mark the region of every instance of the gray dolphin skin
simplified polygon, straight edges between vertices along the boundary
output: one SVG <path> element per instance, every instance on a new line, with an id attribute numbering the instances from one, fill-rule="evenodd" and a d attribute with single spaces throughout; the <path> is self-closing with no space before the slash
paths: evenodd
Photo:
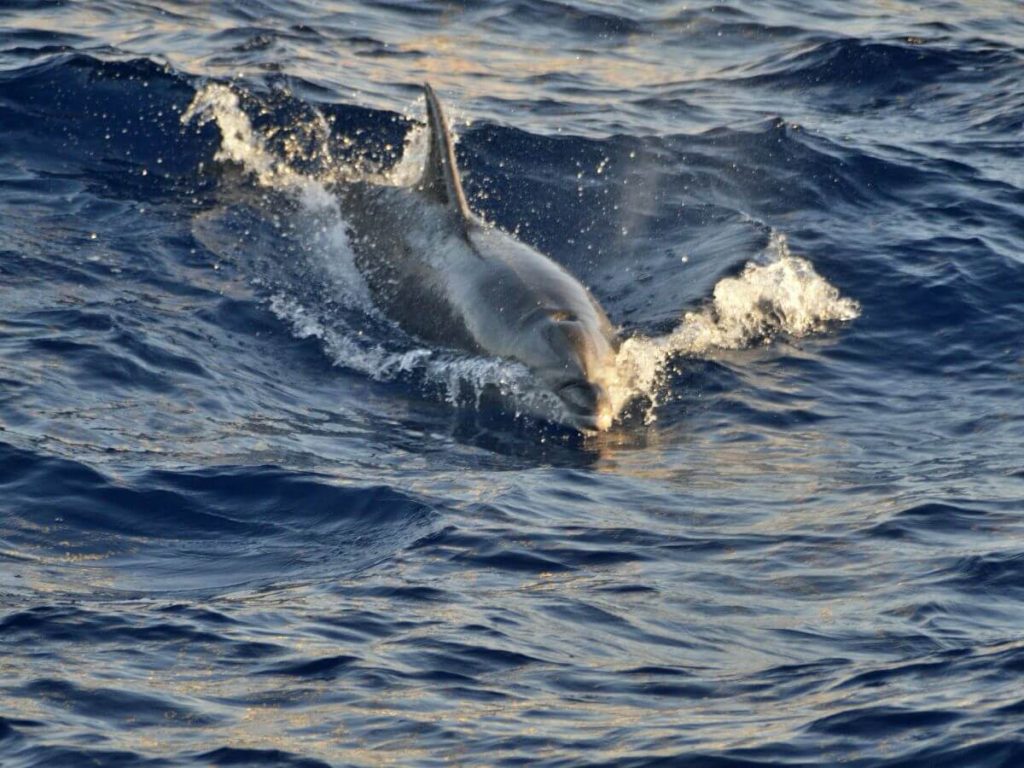
<path id="1" fill-rule="evenodd" d="M 472 214 L 466 202 L 445 117 L 432 87 L 425 87 L 429 137 L 428 157 L 421 179 L 410 187 L 360 182 L 342 185 L 337 191 L 348 225 L 355 261 L 378 307 L 409 333 L 431 344 L 513 359 L 522 363 L 562 401 L 566 416 L 558 420 L 584 431 L 606 429 L 614 417 L 608 390 L 614 377 L 617 336 L 602 307 L 578 280 L 546 256 Z"/>

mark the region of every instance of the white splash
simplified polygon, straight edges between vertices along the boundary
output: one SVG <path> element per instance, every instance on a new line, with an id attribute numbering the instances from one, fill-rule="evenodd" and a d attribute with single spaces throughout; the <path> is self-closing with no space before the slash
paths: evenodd
<path id="1" fill-rule="evenodd" d="M 302 205 L 315 210 L 337 210 L 337 202 L 321 181 L 296 172 L 283 160 L 270 151 L 262 137 L 255 131 L 247 114 L 242 110 L 237 93 L 224 84 L 209 84 L 199 91 L 180 118 L 183 127 L 195 122 L 199 127 L 214 121 L 221 132 L 221 144 L 214 158 L 219 161 L 236 163 L 252 174 L 261 187 L 291 192 L 296 195 Z"/>
<path id="2" fill-rule="evenodd" d="M 215 123 L 221 134 L 221 143 L 214 157 L 217 161 L 235 163 L 243 168 L 259 187 L 289 195 L 299 204 L 297 220 L 287 223 L 300 239 L 307 255 L 315 259 L 325 274 L 338 287 L 339 299 L 357 305 L 367 312 L 375 313 L 369 291 L 355 265 L 355 258 L 336 196 L 329 191 L 328 186 L 332 179 L 320 179 L 295 171 L 286 161 L 273 153 L 241 107 L 237 93 L 224 84 L 208 84 L 197 93 L 181 117 L 181 125 Z M 273 220 L 275 226 L 282 226 L 276 214 Z M 325 146 L 318 150 L 326 154 Z"/>
<path id="3" fill-rule="evenodd" d="M 471 357 L 451 351 L 423 347 L 404 350 L 389 350 L 382 344 L 365 339 L 347 329 L 326 325 L 301 303 L 283 293 L 271 297 L 270 308 L 280 319 L 289 324 L 297 338 L 315 338 L 321 341 L 328 356 L 337 364 L 359 372 L 379 381 L 391 381 L 414 376 L 421 378 L 427 386 L 437 390 L 445 401 L 456 407 L 470 404 L 478 408 L 485 392 L 492 389 L 504 402 L 512 404 L 517 416 L 525 414 L 556 420 L 563 417 L 562 404 L 552 393 L 540 387 L 528 369 L 519 363 L 499 358 Z"/>
<path id="4" fill-rule="evenodd" d="M 685 313 L 672 333 L 656 337 L 634 336 L 624 341 L 616 358 L 611 394 L 616 418 L 632 401 L 645 400 L 647 419 L 651 420 L 662 395 L 667 364 L 678 357 L 699 357 L 715 350 L 746 348 L 784 334 L 795 338 L 821 331 L 834 322 L 852 320 L 860 314 L 858 302 L 840 296 L 838 290 L 818 274 L 808 260 L 792 255 L 783 236 L 776 233 L 759 263 L 748 262 L 739 275 L 718 281 L 711 299 L 699 309 Z M 259 187 L 288 195 L 299 207 L 288 228 L 301 240 L 303 254 L 331 285 L 338 301 L 381 320 L 354 261 L 343 216 L 329 185 L 337 180 L 361 175 L 383 184 L 408 185 L 418 180 L 427 152 L 427 130 L 416 126 L 407 133 L 402 159 L 392 168 L 378 173 L 335 162 L 322 179 L 299 172 L 271 151 L 242 108 L 237 94 L 225 85 L 211 84 L 199 91 L 181 118 L 182 125 L 216 123 L 223 137 L 215 159 L 240 165 Z M 559 420 L 565 415 L 557 398 L 537 382 L 523 365 L 504 359 L 473 357 L 449 351 L 419 347 L 395 349 L 301 301 L 287 286 L 269 300 L 272 311 L 291 326 L 297 338 L 317 337 L 333 362 L 382 381 L 413 377 L 454 405 L 479 404 L 485 391 L 496 390 L 517 412 Z"/>
<path id="5" fill-rule="evenodd" d="M 394 186 L 411 186 L 420 180 L 429 150 L 429 135 L 425 125 L 414 125 L 406 135 L 402 155 L 398 162 L 389 170 L 383 174 L 383 181 Z"/>
<path id="6" fill-rule="evenodd" d="M 656 337 L 635 336 L 622 343 L 617 359 L 618 385 L 612 389 L 617 414 L 633 398 L 644 394 L 655 404 L 667 362 L 680 356 L 700 357 L 716 350 L 741 349 L 760 343 L 766 344 L 779 334 L 797 338 L 825 330 L 830 324 L 855 319 L 861 310 L 857 301 L 840 295 L 838 290 L 817 273 L 809 261 L 791 254 L 784 235 L 775 232 L 765 255 L 765 263 L 748 262 L 738 276 L 722 279 L 714 286 L 712 300 L 697 310 L 685 313 L 676 328 L 667 335 Z"/>

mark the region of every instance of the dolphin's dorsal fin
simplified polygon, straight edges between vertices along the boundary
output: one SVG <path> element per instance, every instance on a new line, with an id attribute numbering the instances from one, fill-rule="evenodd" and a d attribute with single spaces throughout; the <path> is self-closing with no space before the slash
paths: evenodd
<path id="1" fill-rule="evenodd" d="M 429 147 L 427 160 L 418 188 L 426 196 L 437 201 L 452 210 L 462 221 L 469 221 L 471 215 L 463 191 L 456 162 L 452 140 L 443 111 L 434 91 L 428 83 L 424 83 L 427 112 L 427 122 Z"/>

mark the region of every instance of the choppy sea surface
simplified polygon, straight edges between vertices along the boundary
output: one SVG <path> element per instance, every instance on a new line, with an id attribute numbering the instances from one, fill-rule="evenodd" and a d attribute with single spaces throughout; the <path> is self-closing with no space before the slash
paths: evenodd
<path id="1" fill-rule="evenodd" d="M 0 4 L 0 766 L 43 766 L 833 766 L 1018 766 L 1024 763 L 1024 12 L 1015 0 L 786 2 L 314 0 L 8 0 Z M 624 336 L 619 419 L 603 434 L 585 436 L 529 416 L 538 389 L 519 365 L 426 345 L 404 334 L 367 300 L 331 190 L 347 179 L 413 180 L 423 155 L 421 82 L 428 80 L 448 107 L 472 208 L 566 266 L 592 289 Z"/>

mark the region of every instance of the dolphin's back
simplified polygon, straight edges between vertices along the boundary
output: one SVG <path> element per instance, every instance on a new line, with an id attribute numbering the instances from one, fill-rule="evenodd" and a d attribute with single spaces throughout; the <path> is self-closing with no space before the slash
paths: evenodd
<path id="1" fill-rule="evenodd" d="M 537 311 L 591 321 L 613 345 L 615 333 L 599 303 L 569 272 L 527 245 L 470 215 L 468 220 L 455 224 L 447 210 L 409 188 L 356 183 L 345 189 L 341 195 L 358 266 L 378 307 L 408 332 L 435 345 L 515 357 L 516 335 L 522 323 Z"/>

